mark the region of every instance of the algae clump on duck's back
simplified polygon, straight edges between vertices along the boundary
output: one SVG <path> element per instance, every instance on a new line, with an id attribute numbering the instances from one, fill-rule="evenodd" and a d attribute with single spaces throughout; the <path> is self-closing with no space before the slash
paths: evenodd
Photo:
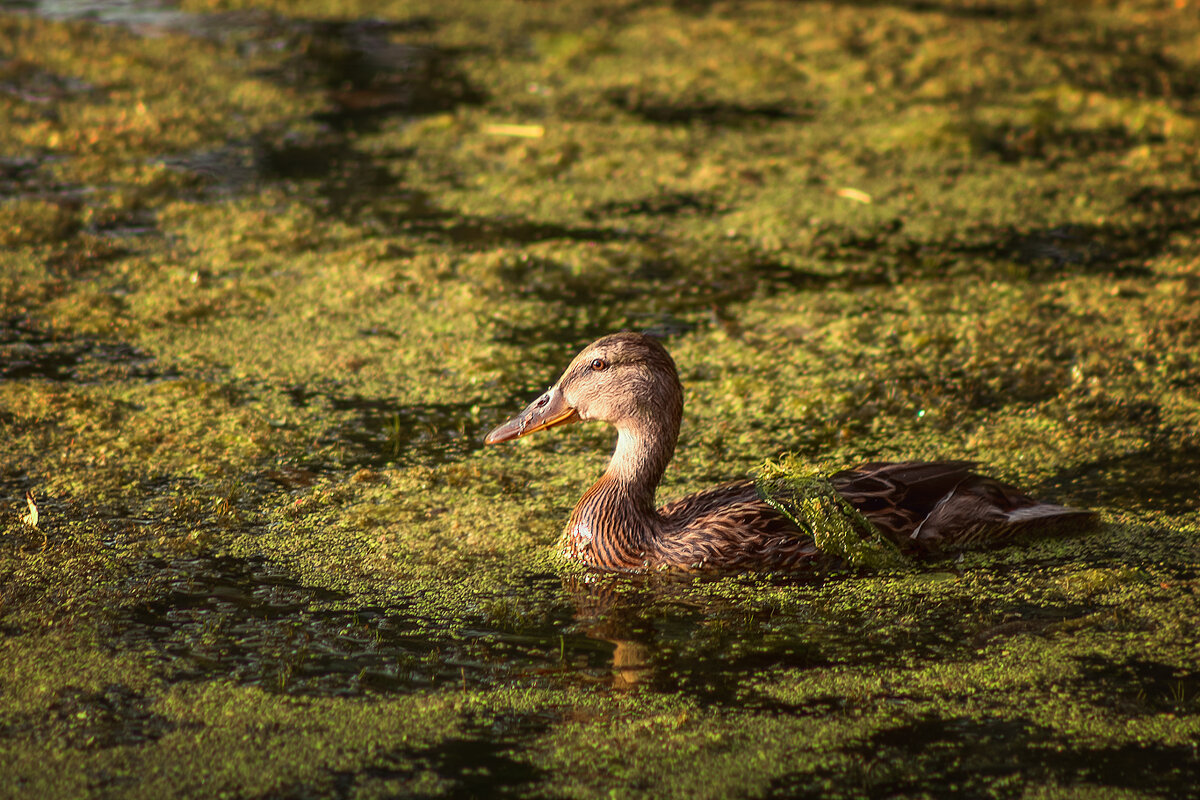
<path id="1" fill-rule="evenodd" d="M 777 461 L 766 461 L 758 471 L 754 479 L 759 495 L 774 508 L 811 536 L 822 552 L 841 559 L 853 566 L 880 569 L 899 567 L 907 562 L 895 545 L 882 536 L 873 524 L 839 494 L 822 471 L 802 464 L 792 455 L 785 455 Z"/>

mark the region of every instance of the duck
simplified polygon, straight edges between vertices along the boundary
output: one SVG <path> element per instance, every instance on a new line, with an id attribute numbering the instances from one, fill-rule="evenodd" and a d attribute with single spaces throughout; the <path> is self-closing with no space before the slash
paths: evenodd
<path id="1" fill-rule="evenodd" d="M 657 490 L 677 445 L 683 413 L 683 391 L 674 360 L 656 336 L 625 330 L 602 337 L 579 352 L 554 384 L 518 414 L 488 432 L 485 444 L 497 444 L 572 423 L 598 421 L 615 427 L 618 439 L 606 470 L 575 505 L 559 542 L 562 555 L 591 569 L 620 572 L 663 570 L 739 572 L 804 570 L 838 559 L 822 546 L 813 526 L 764 492 L 762 482 L 744 478 L 655 507 Z M 834 502 L 835 515 L 862 522 L 861 532 L 878 535 L 906 555 L 937 553 L 1006 539 L 1018 533 L 1079 527 L 1095 521 L 1094 512 L 1035 500 L 1012 486 L 974 472 L 974 461 L 869 462 L 833 473 L 819 483 Z"/>

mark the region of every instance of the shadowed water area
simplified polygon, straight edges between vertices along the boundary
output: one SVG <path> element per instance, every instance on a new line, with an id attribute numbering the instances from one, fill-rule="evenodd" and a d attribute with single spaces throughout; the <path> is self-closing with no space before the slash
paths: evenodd
<path id="1" fill-rule="evenodd" d="M 1189 3 L 575 3 L 331 4 L 314 2 L 0 2 L 0 797 L 1181 797 L 1200 781 L 1200 543 L 1200 24 Z M 574 502 L 603 469 L 613 433 L 581 424 L 486 448 L 482 436 L 538 396 L 586 342 L 621 327 L 656 332 L 675 357 L 686 392 L 683 434 L 660 501 L 746 475 L 784 451 L 830 471 L 870 459 L 965 458 L 1045 499 L 1100 511 L 1099 530 L 910 561 L 883 572 L 851 568 L 793 575 L 595 575 L 560 560 L 553 546 Z"/>

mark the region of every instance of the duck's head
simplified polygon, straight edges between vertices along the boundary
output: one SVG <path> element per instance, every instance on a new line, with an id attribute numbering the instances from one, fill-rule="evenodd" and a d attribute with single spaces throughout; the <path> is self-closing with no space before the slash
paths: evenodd
<path id="1" fill-rule="evenodd" d="M 603 337 L 592 343 L 577 355 L 556 383 L 518 415 L 491 431 L 484 441 L 489 444 L 507 441 L 534 432 L 577 421 L 598 420 L 608 422 L 620 429 L 650 425 L 655 428 L 668 423 L 677 428 L 682 409 L 682 394 L 675 364 L 665 349 L 656 339 L 640 333 L 622 332 Z"/>

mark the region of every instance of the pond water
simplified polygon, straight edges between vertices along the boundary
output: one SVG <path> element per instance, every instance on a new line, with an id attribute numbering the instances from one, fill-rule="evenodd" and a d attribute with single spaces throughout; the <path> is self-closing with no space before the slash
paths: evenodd
<path id="1" fill-rule="evenodd" d="M 363 18 L 320 4 L 0 0 L 0 227 L 0 504 L 5 535 L 0 550 L 0 796 L 459 797 L 1041 797 L 1186 797 L 1200 781 L 1200 539 L 1200 428 L 1196 415 L 1200 221 L 1194 137 L 1200 29 L 1163 11 L 1055 9 L 1035 3 L 764 4 L 756 13 L 712 3 L 385 5 Z M 969 456 L 1049 499 L 1101 511 L 1100 531 L 910 562 L 900 569 L 792 575 L 615 575 L 580 572 L 551 551 L 572 502 L 601 469 L 611 435 L 579 426 L 507 448 L 484 448 L 483 435 L 541 391 L 580 344 L 622 326 L 664 335 L 689 389 L 684 435 L 663 499 L 736 477 L 786 448 L 814 462 Z M 30 491 L 40 513 L 36 528 L 22 521 Z"/>

